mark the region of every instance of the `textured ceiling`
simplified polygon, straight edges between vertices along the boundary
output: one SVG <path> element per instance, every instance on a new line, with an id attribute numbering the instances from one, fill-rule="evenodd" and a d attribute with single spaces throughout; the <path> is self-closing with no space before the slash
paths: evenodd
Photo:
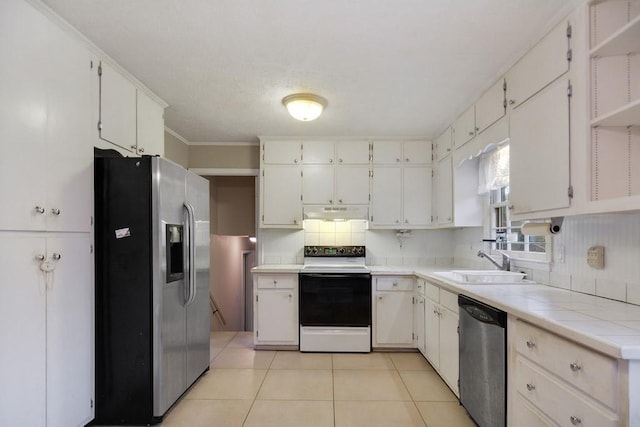
<path id="1" fill-rule="evenodd" d="M 572 9 L 581 0 L 156 0 L 43 0 L 49 6 L 168 103 L 165 124 L 190 142 L 224 142 L 257 141 L 258 135 L 351 136 L 435 136 L 555 23 Z M 301 123 L 290 118 L 281 103 L 282 97 L 295 92 L 311 92 L 325 97 L 329 104 L 322 116 L 314 122 Z"/>

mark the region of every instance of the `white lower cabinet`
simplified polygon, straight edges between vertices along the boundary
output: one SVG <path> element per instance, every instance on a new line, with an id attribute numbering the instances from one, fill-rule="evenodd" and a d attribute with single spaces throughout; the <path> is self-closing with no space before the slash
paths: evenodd
<path id="1" fill-rule="evenodd" d="M 393 347 L 410 348 L 414 346 L 413 337 L 413 300 L 414 279 L 410 277 L 375 277 L 375 283 L 373 311 L 373 347 Z"/>
<path id="2" fill-rule="evenodd" d="M 426 350 L 425 345 L 425 314 L 426 316 L 425 307 L 425 297 L 422 295 L 417 295 L 414 300 L 414 341 L 415 347 L 419 350 L 421 354 L 425 355 Z"/>
<path id="3" fill-rule="evenodd" d="M 79 233 L 73 236 L 59 234 L 53 235 L 0 232 L 0 268 L 3 272 L 3 283 L 0 287 L 0 340 L 4 349 L 0 352 L 0 376 L 2 383 L 0 390 L 0 425 L 66 426 L 87 424 L 93 417 L 93 289 L 91 275 L 90 237 L 88 233 Z"/>
<path id="4" fill-rule="evenodd" d="M 459 353 L 458 330 L 459 318 L 457 300 L 457 295 L 453 293 L 440 288 L 431 283 L 427 282 L 425 288 L 425 356 L 434 368 L 455 394 L 459 396 L 458 384 L 459 372 Z"/>
<path id="5" fill-rule="evenodd" d="M 510 346 L 510 364 L 512 372 L 507 376 L 511 379 L 509 384 L 510 396 L 509 425 L 521 426 L 521 418 L 535 420 L 534 415 L 549 425 L 577 425 L 611 427 L 619 425 L 618 413 L 623 412 L 619 405 L 625 400 L 620 397 L 619 365 L 617 360 L 587 348 L 525 322 L 511 319 L 508 328 L 512 328 Z"/>
<path id="6" fill-rule="evenodd" d="M 299 333 L 298 329 L 298 274 L 255 274 L 254 279 L 254 292 L 255 296 L 254 313 L 254 345 L 290 345 L 297 346 Z"/>

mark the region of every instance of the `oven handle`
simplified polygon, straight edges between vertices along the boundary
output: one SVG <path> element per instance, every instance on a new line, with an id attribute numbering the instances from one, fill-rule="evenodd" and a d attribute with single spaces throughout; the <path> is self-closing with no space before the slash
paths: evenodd
<path id="1" fill-rule="evenodd" d="M 370 276 L 369 274 L 353 273 L 352 274 L 346 273 L 341 274 L 331 273 L 300 273 L 300 275 L 305 277 L 320 278 L 369 278 Z"/>

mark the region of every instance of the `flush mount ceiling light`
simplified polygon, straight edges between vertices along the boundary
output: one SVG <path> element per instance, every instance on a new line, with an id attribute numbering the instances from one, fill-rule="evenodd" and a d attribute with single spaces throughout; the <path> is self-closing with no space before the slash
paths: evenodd
<path id="1" fill-rule="evenodd" d="M 293 94 L 283 98 L 282 102 L 285 106 L 291 116 L 300 121 L 312 121 L 319 117 L 326 106 L 328 102 L 323 98 L 313 94 Z"/>

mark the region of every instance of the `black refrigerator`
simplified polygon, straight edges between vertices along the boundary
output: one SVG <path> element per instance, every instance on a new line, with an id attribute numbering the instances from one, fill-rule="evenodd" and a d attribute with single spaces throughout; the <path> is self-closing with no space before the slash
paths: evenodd
<path id="1" fill-rule="evenodd" d="M 180 397 L 209 367 L 210 318 L 209 313 L 209 184 L 207 180 L 168 160 L 158 157 L 100 157 L 97 153 L 95 161 L 95 177 L 96 369 L 95 424 L 124 425 L 154 424 L 160 422 L 168 410 Z"/>

